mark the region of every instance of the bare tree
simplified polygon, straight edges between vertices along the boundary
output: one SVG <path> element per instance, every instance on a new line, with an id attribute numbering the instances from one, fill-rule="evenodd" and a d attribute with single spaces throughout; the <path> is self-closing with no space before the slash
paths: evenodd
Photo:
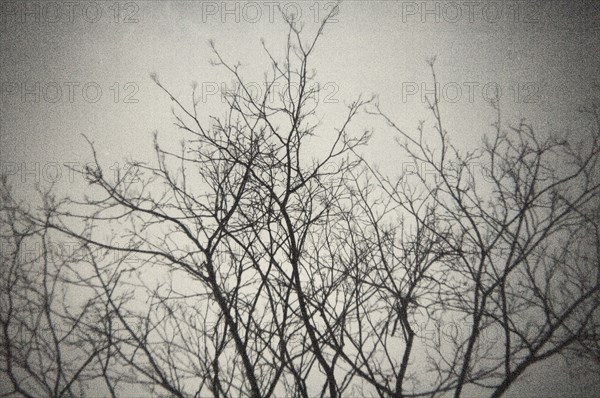
<path id="1" fill-rule="evenodd" d="M 597 109 L 590 113 L 590 142 L 577 145 L 563 138 L 539 134 L 523 120 L 516 126 L 503 127 L 498 103 L 494 104 L 498 114 L 493 136 L 486 138 L 481 149 L 470 152 L 462 151 L 451 144 L 436 94 L 427 99 L 434 121 L 433 128 L 438 144 L 425 140 L 425 124 L 421 122 L 415 134 L 406 133 L 377 107 L 375 114 L 382 116 L 397 133 L 400 146 L 415 164 L 411 174 L 393 180 L 374 172 L 381 186 L 402 211 L 413 219 L 413 237 L 399 241 L 417 244 L 407 252 L 414 253 L 415 261 L 404 260 L 403 272 L 414 273 L 401 296 L 425 310 L 429 319 L 439 327 L 451 322 L 470 326 L 465 330 L 457 329 L 450 338 L 428 341 L 425 357 L 431 365 L 430 371 L 434 376 L 433 388 L 422 390 L 421 395 L 435 395 L 439 392 L 450 391 L 458 398 L 468 385 L 489 388 L 493 396 L 500 396 L 531 365 L 561 352 L 582 340 L 594 340 L 598 331 L 593 319 L 597 318 L 600 264 L 597 196 L 600 182 L 598 178 L 599 130 Z M 411 353 L 413 330 L 406 312 L 401 309 L 398 314 L 406 337 L 401 365 L 397 367 L 395 396 L 401 396 L 405 365 Z M 391 286 L 397 276 L 380 282 L 380 286 Z M 414 295 L 420 285 L 426 289 L 424 295 Z M 494 339 L 486 338 L 487 331 L 494 335 Z M 385 336 L 376 332 L 378 340 Z M 431 60 L 434 83 L 436 78 Z"/>
<path id="2" fill-rule="evenodd" d="M 224 117 L 203 115 L 194 89 L 191 105 L 175 97 L 155 75 L 155 82 L 174 103 L 173 118 L 182 138 L 179 150 L 167 149 L 154 134 L 155 164 L 135 163 L 135 175 L 107 176 L 91 142 L 95 166 L 81 172 L 89 184 L 87 196 L 56 201 L 48 193 L 40 210 L 25 208 L 5 189 L 1 211 L 15 250 L 3 253 L 3 371 L 9 376 L 14 392 L 25 396 L 78 395 L 73 386 L 100 383 L 112 397 L 123 394 L 127 386 L 143 386 L 155 395 L 184 397 L 365 396 L 387 397 L 461 395 L 486 388 L 492 396 L 501 396 L 533 363 L 583 347 L 597 347 L 600 280 L 597 165 L 600 148 L 597 110 L 589 110 L 593 140 L 583 146 L 537 132 L 525 122 L 505 128 L 499 112 L 493 133 L 477 151 L 465 152 L 451 144 L 437 96 L 428 99 L 434 126 L 422 122 L 414 133 L 406 132 L 371 99 L 351 101 L 336 130 L 328 131 L 319 124 L 316 77 L 309 60 L 333 10 L 308 42 L 296 20 L 288 19 L 286 50 L 281 61 L 262 43 L 272 68 L 265 76 L 265 93 L 257 98 L 244 78 L 242 66 L 233 63 L 211 42 L 215 65 L 228 71 L 239 85 L 225 96 L 227 107 Z M 411 175 L 386 176 L 359 156 L 371 133 L 354 131 L 354 119 L 363 110 L 385 121 L 398 136 L 399 154 L 416 165 Z M 77 252 L 50 258 L 44 245 L 42 266 L 16 260 L 20 242 L 34 236 L 47 243 L 50 235 L 76 242 Z M 36 326 L 42 319 L 52 331 L 57 317 L 76 345 L 54 333 L 44 342 Z M 58 291 L 63 288 L 86 299 L 74 312 Z M 310 155 L 315 135 L 331 137 L 320 158 Z M 33 351 L 13 337 L 15 325 L 25 325 Z M 29 351 L 47 355 L 33 368 Z M 425 139 L 428 127 L 436 133 L 434 142 Z M 424 163 L 436 174 L 422 173 Z"/>
<path id="3" fill-rule="evenodd" d="M 29 397 L 44 396 L 81 396 L 93 385 L 100 386 L 104 383 L 110 389 L 116 387 L 118 379 L 109 368 L 113 342 L 106 338 L 105 327 L 110 315 L 106 312 L 97 296 L 77 276 L 77 269 L 81 262 L 79 247 L 75 240 L 66 245 L 43 223 L 33 224 L 24 217 L 11 197 L 4 180 L 1 199 L 0 215 L 2 247 L 1 260 L 0 318 L 2 341 L 0 352 L 3 358 L 0 366 L 5 383 L 4 393 Z M 48 212 L 53 205 L 53 196 L 46 192 L 44 207 Z M 69 295 L 79 295 L 77 304 L 70 300 Z"/>

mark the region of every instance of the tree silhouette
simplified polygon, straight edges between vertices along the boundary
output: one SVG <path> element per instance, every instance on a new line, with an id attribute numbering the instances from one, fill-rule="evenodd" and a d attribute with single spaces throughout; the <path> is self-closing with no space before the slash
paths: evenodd
<path id="1" fill-rule="evenodd" d="M 81 171 L 89 183 L 86 197 L 57 199 L 43 191 L 43 205 L 35 209 L 15 199 L 7 180 L 3 180 L 2 234 L 12 245 L 2 255 L 2 367 L 13 393 L 24 396 L 84 396 L 91 388 L 113 396 L 125 395 L 128 386 L 143 386 L 157 396 L 197 397 L 362 396 L 390 397 L 487 394 L 500 397 L 531 365 L 556 355 L 597 348 L 600 276 L 598 190 L 599 123 L 597 108 L 587 109 L 581 117 L 590 116 L 591 141 L 579 146 L 565 139 L 539 133 L 525 121 L 506 127 L 499 114 L 492 133 L 478 150 L 465 152 L 451 143 L 436 94 L 428 98 L 435 140 L 427 139 L 428 124 L 422 122 L 414 133 L 404 130 L 373 98 L 352 101 L 333 132 L 319 125 L 316 79 L 309 62 L 333 9 L 312 38 L 306 42 L 297 21 L 289 18 L 286 51 L 281 61 L 262 43 L 271 65 L 264 95 L 256 99 L 242 77 L 240 66 L 229 62 L 211 41 L 216 66 L 226 69 L 238 83 L 238 90 L 227 93 L 225 117 L 202 115 L 195 89 L 191 106 L 176 98 L 155 75 L 154 80 L 172 101 L 175 124 L 183 136 L 179 150 L 165 149 L 154 134 L 155 164 L 136 163 L 136 181 L 126 174 L 108 178 L 90 141 L 95 166 Z M 415 163 L 411 175 L 388 176 L 361 157 L 359 149 L 368 143 L 370 132 L 356 133 L 355 117 L 363 111 L 386 122 L 397 137 L 398 156 Z M 22 258 L 19 248 L 24 239 L 42 241 L 41 261 Z M 75 249 L 68 255 L 47 250 L 51 238 L 73 242 Z M 310 152 L 316 135 L 333 137 L 318 160 Z M 75 306 L 66 297 L 76 294 L 79 300 Z M 285 88 L 273 97 L 277 84 Z"/>

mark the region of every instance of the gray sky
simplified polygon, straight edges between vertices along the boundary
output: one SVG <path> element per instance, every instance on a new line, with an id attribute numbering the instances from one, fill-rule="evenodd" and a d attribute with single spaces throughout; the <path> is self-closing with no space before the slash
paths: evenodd
<path id="1" fill-rule="evenodd" d="M 82 133 L 95 142 L 103 164 L 124 166 L 127 159 L 149 159 L 152 151 L 151 132 L 158 130 L 163 143 L 182 136 L 172 126 L 169 100 L 148 76 L 154 72 L 174 94 L 190 103 L 192 81 L 197 83 L 204 100 L 200 108 L 203 117 L 222 114 L 223 106 L 218 92 L 224 83 L 232 88 L 230 77 L 208 63 L 212 56 L 207 41 L 212 38 L 228 61 L 241 61 L 243 75 L 251 82 L 261 83 L 266 64 L 260 41 L 262 37 L 275 52 L 284 49 L 286 28 L 275 6 L 298 14 L 308 34 L 316 29 L 315 17 L 323 17 L 334 3 L 328 2 L 138 1 L 50 2 L 2 2 L 0 8 L 0 158 L 3 173 L 14 174 L 20 190 L 29 191 L 36 179 L 46 183 L 57 179 L 62 190 L 80 189 L 81 181 L 69 174 L 66 163 L 78 167 L 91 157 Z M 494 114 L 488 101 L 500 87 L 503 119 L 515 123 L 526 117 L 537 129 L 568 132 L 585 141 L 585 132 L 573 124 L 576 109 L 593 96 L 592 83 L 600 78 L 599 40 L 600 12 L 598 2 L 566 1 L 449 2 L 441 1 L 345 1 L 336 20 L 328 25 L 312 62 L 322 89 L 320 100 L 324 137 L 337 120 L 344 103 L 354 100 L 358 94 L 378 94 L 380 104 L 400 126 L 413 131 L 419 120 L 429 118 L 421 95 L 434 87 L 426 59 L 434 55 L 442 97 L 442 112 L 454 142 L 466 147 L 479 143 L 484 133 L 490 133 Z M 568 380 L 562 366 L 544 364 L 532 372 L 531 385 L 519 387 L 515 395 L 576 396 L 584 394 L 582 385 Z M 364 116 L 356 128 L 373 127 L 375 131 L 371 145 L 364 151 L 367 157 L 391 172 L 400 171 L 402 160 L 394 157 L 393 134 L 378 120 Z"/>
<path id="2" fill-rule="evenodd" d="M 136 156 L 151 145 L 146 138 L 151 130 L 167 133 L 171 122 L 169 101 L 152 82 L 148 75 L 154 71 L 174 93 L 189 98 L 193 80 L 204 90 L 207 112 L 219 112 L 220 96 L 212 91 L 224 84 L 231 86 L 231 78 L 207 63 L 211 56 L 207 41 L 212 38 L 228 60 L 242 62 L 247 79 L 260 84 L 265 65 L 259 39 L 262 38 L 275 50 L 284 48 L 285 26 L 270 2 L 139 1 L 135 2 L 80 2 L 70 9 L 64 4 L 49 2 L 28 2 L 29 8 L 11 3 L 3 4 L 0 43 L 0 74 L 2 81 L 2 161 L 48 160 L 82 162 L 83 132 L 118 161 L 125 155 Z M 590 95 L 590 81 L 598 76 L 598 37 L 599 15 L 595 3 L 553 2 L 472 2 L 467 6 L 460 2 L 374 2 L 345 1 L 336 22 L 329 24 L 313 61 L 325 94 L 322 98 L 325 119 L 335 121 L 335 110 L 361 93 L 380 95 L 380 103 L 404 128 L 414 128 L 418 120 L 428 116 L 421 96 L 434 87 L 425 60 L 436 54 L 444 114 L 457 141 L 478 142 L 494 117 L 487 101 L 499 86 L 506 119 L 526 117 L 542 128 L 549 124 L 562 129 L 565 118 Z M 307 31 L 315 30 L 314 16 L 323 16 L 332 3 L 280 2 L 288 13 L 299 9 Z M 374 156 L 389 148 L 390 133 L 377 129 L 369 153 Z M 377 120 L 365 122 L 378 128 Z"/>

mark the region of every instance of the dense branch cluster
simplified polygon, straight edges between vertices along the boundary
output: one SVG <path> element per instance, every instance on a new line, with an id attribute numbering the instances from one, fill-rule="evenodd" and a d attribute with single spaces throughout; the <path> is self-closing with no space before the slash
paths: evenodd
<path id="1" fill-rule="evenodd" d="M 597 108 L 588 109 L 591 142 L 581 145 L 538 133 L 524 121 L 513 127 L 504 127 L 499 114 L 492 133 L 477 151 L 465 152 L 451 144 L 436 96 L 428 99 L 434 125 L 421 124 L 415 132 L 405 131 L 370 98 L 351 102 L 337 127 L 330 131 L 319 124 L 310 59 L 324 26 L 306 43 L 296 22 L 289 19 L 286 51 L 281 61 L 262 43 L 273 68 L 265 76 L 266 93 L 259 99 L 245 86 L 239 65 L 228 63 L 212 42 L 216 65 L 229 71 L 240 87 L 226 95 L 227 113 L 221 118 L 200 114 L 196 92 L 191 106 L 173 96 L 155 76 L 155 81 L 173 101 L 175 124 L 185 137 L 179 150 L 166 150 L 154 135 L 155 163 L 137 165 L 136 183 L 125 176 L 107 178 L 94 150 L 95 167 L 82 171 L 89 184 L 87 197 L 57 199 L 49 192 L 43 194 L 43 205 L 35 210 L 16 200 L 4 179 L 0 214 L 3 244 L 0 284 L 1 368 L 7 391 L 23 396 L 127 395 L 141 386 L 157 396 L 197 397 L 370 396 L 389 397 L 487 394 L 498 397 L 533 364 L 555 355 L 583 352 L 598 362 L 600 284 L 599 175 L 600 134 Z M 415 161 L 413 174 L 387 176 L 361 157 L 358 149 L 367 144 L 370 133 L 355 134 L 354 119 L 362 111 L 386 121 L 397 137 L 399 158 Z M 321 159 L 311 155 L 311 141 L 316 135 L 332 137 Z M 68 253 L 51 249 L 59 241 L 74 242 Z M 24 244 L 40 248 L 23 257 Z M 288 88 L 273 98 L 275 86 Z"/>

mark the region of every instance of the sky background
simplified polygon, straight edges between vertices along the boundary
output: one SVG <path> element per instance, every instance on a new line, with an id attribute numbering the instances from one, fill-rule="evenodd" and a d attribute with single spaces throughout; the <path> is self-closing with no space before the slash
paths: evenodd
<path id="1" fill-rule="evenodd" d="M 3 174 L 12 175 L 13 186 L 25 193 L 32 189 L 36 180 L 45 183 L 56 181 L 64 193 L 80 190 L 83 182 L 69 172 L 67 165 L 79 167 L 92 158 L 82 133 L 94 141 L 102 163 L 126 168 L 127 160 L 152 160 L 152 131 L 158 131 L 160 141 L 168 145 L 183 137 L 173 128 L 169 98 L 151 81 L 153 72 L 174 95 L 190 105 L 192 81 L 198 83 L 201 119 L 223 114 L 224 108 L 218 91 L 224 84 L 232 88 L 231 77 L 208 62 L 214 58 L 207 42 L 212 38 L 227 61 L 242 63 L 242 75 L 250 82 L 260 83 L 267 64 L 260 42 L 261 37 L 276 54 L 285 48 L 286 27 L 275 6 L 298 15 L 308 35 L 318 27 L 314 20 L 323 17 L 330 9 L 332 2 L 139 1 L 51 2 L 0 2 L 0 160 Z M 378 95 L 380 105 L 399 126 L 413 132 L 419 120 L 429 118 L 422 94 L 434 87 L 426 60 L 434 55 L 441 92 L 441 110 L 453 142 L 467 149 L 480 143 L 496 116 L 488 103 L 499 86 L 503 122 L 516 124 L 523 117 L 541 131 L 566 133 L 575 140 L 585 142 L 587 132 L 576 110 L 598 94 L 593 85 L 600 77 L 600 3 L 592 1 L 472 1 L 344 1 L 335 22 L 329 23 L 312 59 L 322 91 L 319 101 L 324 139 L 341 120 L 340 111 L 359 95 Z M 529 384 L 519 383 L 512 392 L 512 396 L 590 396 L 590 381 L 568 379 L 565 367 L 553 360 L 534 369 Z M 394 135 L 379 119 L 363 114 L 355 125 L 356 133 L 371 127 L 374 132 L 371 144 L 362 151 L 367 158 L 393 174 L 403 167 L 393 143 Z"/>

